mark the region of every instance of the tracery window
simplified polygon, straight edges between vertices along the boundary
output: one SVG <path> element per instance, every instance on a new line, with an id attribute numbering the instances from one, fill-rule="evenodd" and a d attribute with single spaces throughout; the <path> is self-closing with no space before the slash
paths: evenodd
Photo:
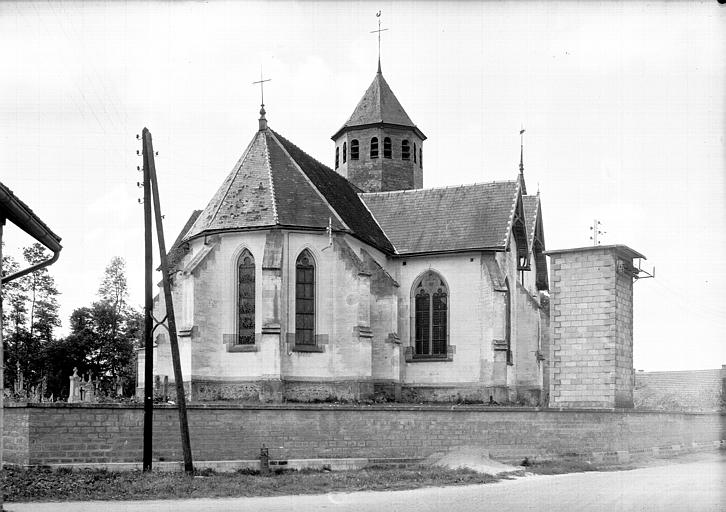
<path id="1" fill-rule="evenodd" d="M 417 281 L 414 290 L 414 326 L 415 356 L 447 357 L 448 335 L 448 292 L 447 287 L 442 278 L 436 272 L 429 271 Z"/>
<path id="2" fill-rule="evenodd" d="M 301 345 L 315 345 L 315 270 L 314 261 L 308 250 L 304 250 L 298 257 L 296 263 L 295 318 L 296 344 Z"/>
<path id="3" fill-rule="evenodd" d="M 338 147 L 336 147 L 335 152 L 335 169 L 338 169 L 339 167 L 339 158 L 340 148 Z"/>
<path id="4" fill-rule="evenodd" d="M 410 147 L 409 142 L 408 140 L 404 140 L 403 139 L 401 148 L 402 150 L 402 160 L 410 160 Z"/>
<path id="5" fill-rule="evenodd" d="M 378 142 L 378 138 L 374 136 L 371 140 L 370 151 L 370 158 L 378 158 L 379 153 Z"/>
<path id="6" fill-rule="evenodd" d="M 385 137 L 384 140 L 384 148 L 383 150 L 384 158 L 391 159 L 392 157 L 392 147 L 391 140 L 389 137 Z"/>
<path id="7" fill-rule="evenodd" d="M 238 260 L 238 331 L 237 344 L 242 345 L 255 344 L 255 265 L 253 256 L 246 248 L 240 256 Z"/>
<path id="8" fill-rule="evenodd" d="M 351 141 L 350 149 L 351 153 L 350 158 L 351 156 L 351 160 L 358 160 L 359 158 L 359 140 L 355 139 Z"/>
<path id="9" fill-rule="evenodd" d="M 345 163 L 346 163 L 347 159 L 347 143 L 345 142 L 343 143 L 342 156 L 342 162 Z"/>

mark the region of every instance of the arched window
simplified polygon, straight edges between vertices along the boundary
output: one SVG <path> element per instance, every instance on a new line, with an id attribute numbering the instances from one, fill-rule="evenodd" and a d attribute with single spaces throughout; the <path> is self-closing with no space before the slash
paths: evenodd
<path id="1" fill-rule="evenodd" d="M 314 260 L 308 251 L 304 250 L 298 257 L 296 263 L 295 320 L 296 340 L 296 344 L 301 345 L 315 345 L 315 271 Z"/>
<path id="2" fill-rule="evenodd" d="M 417 156 L 416 158 L 417 150 L 417 146 L 415 142 L 414 141 L 413 150 L 413 159 L 415 164 L 417 161 Z"/>
<path id="3" fill-rule="evenodd" d="M 419 148 L 419 164 L 422 169 L 423 166 L 423 161 L 422 152 L 422 148 Z"/>
<path id="4" fill-rule="evenodd" d="M 350 158 L 351 156 L 351 160 L 358 160 L 359 158 L 359 140 L 355 139 L 351 141 L 350 149 L 351 153 Z"/>
<path id="5" fill-rule="evenodd" d="M 402 160 L 410 160 L 410 150 L 409 141 L 407 140 L 403 140 L 402 143 L 401 147 L 402 153 Z"/>
<path id="6" fill-rule="evenodd" d="M 511 347 L 511 300 L 510 287 L 508 279 L 505 279 L 505 285 L 506 289 L 505 294 L 505 339 L 507 350 L 507 364 L 513 364 L 512 354 Z"/>
<path id="7" fill-rule="evenodd" d="M 371 140 L 370 145 L 370 158 L 378 158 L 378 138 L 374 136 Z"/>
<path id="8" fill-rule="evenodd" d="M 335 152 L 335 169 L 338 169 L 339 167 L 339 158 L 340 148 L 338 147 L 336 147 Z"/>
<path id="9" fill-rule="evenodd" d="M 391 159 L 392 157 L 392 149 L 391 140 L 389 137 L 385 137 L 384 140 L 384 148 L 383 150 L 384 158 Z"/>
<path id="10" fill-rule="evenodd" d="M 414 322 L 415 356 L 447 357 L 448 335 L 448 293 L 446 285 L 441 277 L 433 271 L 428 271 L 417 282 L 414 289 Z"/>
<path id="11" fill-rule="evenodd" d="M 342 158 L 342 162 L 345 163 L 346 163 L 347 159 L 347 143 L 345 142 L 343 143 Z"/>
<path id="12" fill-rule="evenodd" d="M 253 256 L 246 248 L 238 259 L 238 329 L 237 344 L 242 345 L 255 344 L 255 265 Z"/>

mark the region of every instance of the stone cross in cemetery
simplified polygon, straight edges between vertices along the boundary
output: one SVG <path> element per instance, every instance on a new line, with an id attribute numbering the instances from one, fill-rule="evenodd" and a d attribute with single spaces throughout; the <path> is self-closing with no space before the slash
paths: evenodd
<path id="1" fill-rule="evenodd" d="M 73 370 L 73 375 L 69 377 L 70 382 L 69 385 L 69 394 L 67 402 L 70 403 L 76 403 L 81 401 L 80 387 L 81 377 L 78 376 L 77 371 L 79 370 L 75 366 Z"/>

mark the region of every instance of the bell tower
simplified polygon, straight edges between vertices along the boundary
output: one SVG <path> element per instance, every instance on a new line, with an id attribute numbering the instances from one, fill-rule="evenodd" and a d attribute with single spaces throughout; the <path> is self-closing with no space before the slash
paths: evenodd
<path id="1" fill-rule="evenodd" d="M 379 60 L 379 67 L 374 79 L 346 123 L 331 137 L 335 144 L 335 170 L 364 192 L 377 192 L 423 188 L 423 141 L 427 138 L 423 133 L 411 120 L 392 91 L 382 74 Z"/>
<path id="2" fill-rule="evenodd" d="M 423 142 L 426 138 L 422 131 L 416 127 L 405 111 L 382 75 L 380 53 L 381 33 L 389 29 L 381 28 L 380 11 L 376 14 L 378 21 L 378 29 L 371 32 L 378 34 L 378 69 L 373 81 L 344 125 L 331 137 L 335 144 L 334 169 L 364 192 L 377 192 L 423 188 Z"/>

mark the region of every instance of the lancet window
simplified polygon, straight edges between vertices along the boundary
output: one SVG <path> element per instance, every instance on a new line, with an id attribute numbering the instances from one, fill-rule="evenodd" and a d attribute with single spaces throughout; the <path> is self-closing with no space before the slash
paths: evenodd
<path id="1" fill-rule="evenodd" d="M 253 256 L 246 248 L 240 256 L 238 260 L 238 329 L 237 344 L 246 345 L 255 343 L 255 265 Z"/>
<path id="2" fill-rule="evenodd" d="M 298 257 L 296 263 L 295 318 L 296 344 L 301 345 L 315 345 L 315 268 L 314 261 L 309 251 L 305 250 Z"/>
<path id="3" fill-rule="evenodd" d="M 446 357 L 448 344 L 448 290 L 444 281 L 436 272 L 428 271 L 416 282 L 413 293 L 414 311 L 414 352 L 416 356 Z"/>

